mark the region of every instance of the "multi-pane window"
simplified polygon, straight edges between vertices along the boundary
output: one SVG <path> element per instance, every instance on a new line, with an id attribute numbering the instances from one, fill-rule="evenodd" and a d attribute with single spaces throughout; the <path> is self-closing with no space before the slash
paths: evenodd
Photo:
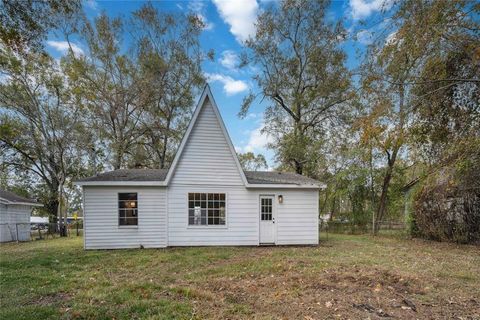
<path id="1" fill-rule="evenodd" d="M 134 225 L 138 225 L 138 212 L 137 193 L 118 193 L 119 219 L 119 225 L 122 226 Z"/>
<path id="2" fill-rule="evenodd" d="M 272 219 L 272 198 L 261 198 L 261 220 L 264 221 L 271 221 Z"/>
<path id="3" fill-rule="evenodd" d="M 225 225 L 226 209 L 226 197 L 224 193 L 188 193 L 188 213 L 189 225 Z"/>

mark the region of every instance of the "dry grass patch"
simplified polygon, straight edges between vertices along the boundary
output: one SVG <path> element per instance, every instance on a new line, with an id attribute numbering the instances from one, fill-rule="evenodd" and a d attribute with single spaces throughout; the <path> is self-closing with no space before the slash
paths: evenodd
<path id="1" fill-rule="evenodd" d="M 0 245 L 0 319 L 58 318 L 75 319 L 204 319 L 299 319 L 398 318 L 402 319 L 423 318 L 480 319 L 480 247 L 475 247 L 389 237 L 330 235 L 328 240 L 322 238 L 321 245 L 314 247 L 182 248 L 135 250 L 83 251 L 81 239 L 60 239 L 30 243 Z"/>

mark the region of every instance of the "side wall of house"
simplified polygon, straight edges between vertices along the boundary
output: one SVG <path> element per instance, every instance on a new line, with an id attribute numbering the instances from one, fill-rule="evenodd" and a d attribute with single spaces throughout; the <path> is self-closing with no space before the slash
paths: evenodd
<path id="1" fill-rule="evenodd" d="M 277 220 L 276 231 L 278 244 L 318 244 L 318 190 L 311 190 L 249 189 L 245 188 L 241 175 L 229 146 L 228 137 L 223 134 L 220 121 L 210 101 L 206 99 L 186 143 L 171 181 L 168 188 L 168 246 L 216 245 L 259 245 L 259 198 L 261 194 L 276 195 Z M 211 226 L 189 226 L 188 221 L 188 193 L 209 193 L 226 193 L 226 224 Z M 283 194 L 285 200 L 283 204 L 278 204 L 278 194 Z"/>
<path id="2" fill-rule="evenodd" d="M 137 248 L 141 246 L 146 247 L 167 247 L 167 213 L 166 208 L 167 198 L 167 193 L 166 188 L 158 187 L 101 187 L 85 186 L 83 191 L 84 197 L 84 243 L 86 249 Z M 118 199 L 118 193 L 125 192 L 136 192 L 138 204 L 138 226 L 119 226 Z"/>
<path id="3" fill-rule="evenodd" d="M 0 207 L 0 242 L 16 241 L 18 236 L 18 241 L 30 241 L 30 221 L 31 207 L 24 205 L 5 205 L 1 204 Z"/>
<path id="4" fill-rule="evenodd" d="M 318 206 L 318 190 L 306 190 L 290 189 L 285 191 L 275 190 L 276 195 L 275 199 L 277 212 L 276 226 L 277 236 L 276 243 L 280 245 L 295 244 L 318 244 L 319 238 L 319 224 L 318 217 L 319 213 Z M 283 204 L 278 204 L 278 195 L 283 195 Z"/>
<path id="5" fill-rule="evenodd" d="M 259 245 L 260 195 L 274 195 L 275 224 L 276 244 L 281 245 L 305 245 L 318 244 L 319 239 L 318 222 L 318 191 L 310 189 L 247 189 L 243 187 L 222 186 L 218 187 L 186 185 L 169 188 L 168 202 L 169 208 L 169 246 L 222 245 Z M 226 226 L 188 226 L 188 192 L 199 193 L 205 192 L 226 193 Z M 277 201 L 280 194 L 283 198 L 283 204 Z"/>

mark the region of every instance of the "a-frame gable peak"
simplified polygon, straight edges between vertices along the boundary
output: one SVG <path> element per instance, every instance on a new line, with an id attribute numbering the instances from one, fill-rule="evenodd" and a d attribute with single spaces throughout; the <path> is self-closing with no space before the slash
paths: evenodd
<path id="1" fill-rule="evenodd" d="M 204 89 L 201 95 L 185 134 L 178 149 L 174 159 L 168 173 L 165 181 L 167 185 L 168 185 L 174 174 L 179 162 L 183 152 L 189 140 L 196 123 L 202 110 L 209 102 L 214 112 L 231 154 L 244 185 L 247 186 L 247 181 L 243 170 L 240 164 L 231 140 L 221 116 L 217 105 L 213 97 L 212 93 L 208 84 L 207 84 Z"/>

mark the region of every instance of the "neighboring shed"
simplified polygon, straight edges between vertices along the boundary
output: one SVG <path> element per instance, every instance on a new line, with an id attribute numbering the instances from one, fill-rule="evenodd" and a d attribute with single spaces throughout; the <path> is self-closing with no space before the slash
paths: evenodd
<path id="1" fill-rule="evenodd" d="M 0 242 L 19 241 L 30 241 L 30 216 L 33 207 L 43 206 L 34 200 L 22 197 L 11 192 L 0 189 Z"/>

